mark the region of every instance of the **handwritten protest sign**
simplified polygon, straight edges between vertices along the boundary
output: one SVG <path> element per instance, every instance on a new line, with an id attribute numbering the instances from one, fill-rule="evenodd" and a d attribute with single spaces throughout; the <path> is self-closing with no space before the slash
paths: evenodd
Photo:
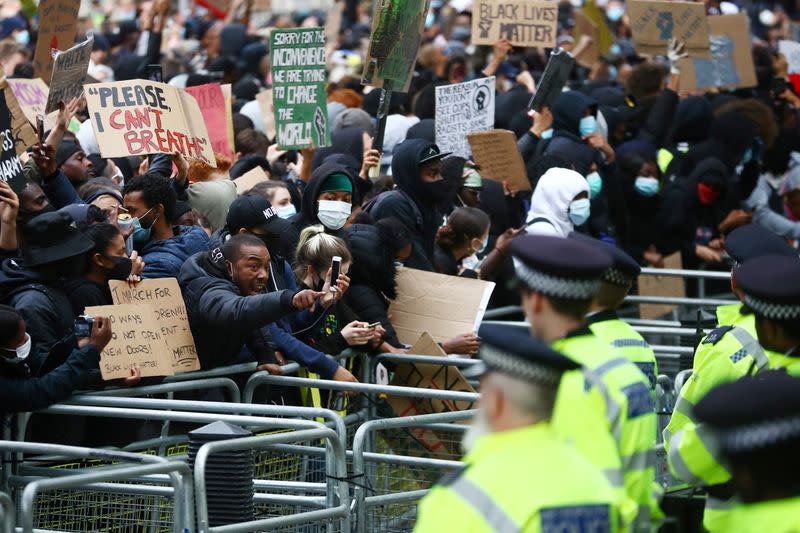
<path id="1" fill-rule="evenodd" d="M 527 175 L 524 162 L 518 148 L 515 134 L 508 130 L 493 130 L 485 132 L 467 134 L 468 141 L 472 151 L 473 160 L 479 166 L 481 177 L 501 182 L 505 181 L 511 191 L 530 191 L 531 187 Z"/>
<path id="2" fill-rule="evenodd" d="M 492 45 L 501 39 L 508 39 L 513 46 L 528 47 L 554 47 L 556 43 L 558 15 L 558 3 L 550 1 L 524 0 L 475 0 L 473 4 L 472 29 L 472 43 L 478 45 Z"/>
<path id="3" fill-rule="evenodd" d="M 683 278 L 655 275 L 643 275 L 639 275 L 638 282 L 639 295 L 644 296 L 679 297 L 684 298 L 686 295 Z M 671 312 L 677 307 L 673 305 L 655 304 L 640 304 L 640 317 L 643 319 L 658 319 Z M 664 258 L 664 267 L 667 269 L 683 269 L 681 252 L 677 252 Z"/>
<path id="4" fill-rule="evenodd" d="M 72 98 L 80 97 L 83 92 L 83 86 L 90 59 L 93 43 L 93 37 L 89 37 L 86 41 L 82 42 L 63 52 L 59 51 L 55 57 L 45 112 L 49 113 L 57 110 L 60 102 L 68 103 Z"/>
<path id="5" fill-rule="evenodd" d="M 109 380 L 129 377 L 131 368 L 135 367 L 139 369 L 142 377 L 174 375 L 170 352 L 151 309 L 146 306 L 127 304 L 105 306 L 87 307 L 85 311 L 87 315 L 108 317 L 113 337 L 101 354 L 100 369 L 103 380 Z"/>
<path id="6" fill-rule="evenodd" d="M 369 47 L 361 84 L 403 92 L 408 92 L 410 86 L 413 69 L 415 65 L 425 21 L 428 3 L 426 0 L 379 0 L 375 3 Z"/>
<path id="7" fill-rule="evenodd" d="M 35 76 L 49 81 L 52 76 L 53 60 L 51 50 L 65 49 L 71 47 L 74 43 L 77 31 L 77 19 L 81 0 L 40 0 L 38 9 L 39 30 L 33 63 Z"/>
<path id="8" fill-rule="evenodd" d="M 32 126 L 37 123 L 37 117 L 44 116 L 44 124 L 46 132 L 55 126 L 57 117 L 57 112 L 46 114 L 45 109 L 47 102 L 49 90 L 47 85 L 41 78 L 30 79 L 14 78 L 7 81 L 17 100 L 23 113 Z"/>
<path id="9" fill-rule="evenodd" d="M 24 190 L 27 185 L 19 155 L 29 146 L 35 143 L 36 137 L 34 132 L 22 113 L 10 88 L 6 87 L 0 94 L 0 179 L 7 182 L 18 195 Z"/>
<path id="10" fill-rule="evenodd" d="M 598 59 L 600 55 L 599 43 L 600 41 L 600 32 L 597 24 L 584 13 L 583 10 L 575 12 L 575 19 L 574 38 L 577 44 L 583 36 L 589 38 L 589 44 L 583 48 L 581 52 L 575 55 L 575 59 L 578 64 L 586 68 L 591 68 Z"/>
<path id="11" fill-rule="evenodd" d="M 473 279 L 446 275 L 403 267 L 397 275 L 397 297 L 390 306 L 393 324 L 401 342 L 408 344 L 415 342 L 423 332 L 429 332 L 437 342 L 443 342 L 455 336 L 476 331 L 482 319 L 495 285 L 494 283 Z"/>
<path id="12" fill-rule="evenodd" d="M 778 43 L 780 53 L 784 55 L 788 63 L 788 74 L 800 73 L 800 43 L 786 40 L 780 40 Z"/>
<path id="13" fill-rule="evenodd" d="M 170 154 L 178 151 L 188 158 L 201 160 L 210 165 L 216 167 L 210 140 L 198 105 L 194 97 L 175 87 L 162 83 L 143 80 L 93 84 L 85 87 L 86 98 L 93 128 L 103 157 L 120 157 L 156 153 Z"/>
<path id="14" fill-rule="evenodd" d="M 600 54 L 606 54 L 616 38 L 611 33 L 606 22 L 606 18 L 605 11 L 600 9 L 593 0 L 587 0 L 583 6 L 579 13 L 591 21 L 596 27 L 598 31 L 598 39 L 596 43 Z"/>
<path id="15" fill-rule="evenodd" d="M 467 133 L 489 130 L 494 127 L 495 111 L 495 77 L 488 77 L 462 83 L 435 87 L 436 102 L 435 113 L 435 140 L 440 149 L 465 158 L 470 155 L 470 148 L 466 138 Z"/>
<path id="16" fill-rule="evenodd" d="M 240 177 L 234 180 L 237 190 L 237 194 L 241 195 L 244 194 L 258 184 L 269 180 L 269 177 L 261 166 L 257 166 L 244 174 Z"/>
<path id="17" fill-rule="evenodd" d="M 687 54 L 692 57 L 710 57 L 708 25 L 704 3 L 643 0 L 631 0 L 627 5 L 627 12 L 630 17 L 634 45 L 638 53 L 651 55 L 666 54 L 668 44 L 672 38 L 684 41 Z"/>
<path id="18" fill-rule="evenodd" d="M 114 304 L 132 304 L 149 310 L 158 327 L 158 331 L 165 341 L 171 357 L 171 363 L 175 373 L 199 370 L 200 365 L 189 323 L 188 316 L 180 288 L 175 278 L 145 279 L 132 288 L 124 281 L 108 281 Z"/>
<path id="19" fill-rule="evenodd" d="M 216 83 L 202 85 L 186 88 L 186 92 L 194 96 L 200 109 L 209 134 L 212 148 L 215 153 L 220 153 L 230 159 L 233 155 L 232 146 L 229 141 L 225 98 L 220 85 Z"/>
<path id="20" fill-rule="evenodd" d="M 475 392 L 457 367 L 432 364 L 405 364 L 396 365 L 391 385 L 461 392 Z M 409 416 L 466 410 L 474 407 L 473 402 L 444 401 L 427 398 L 410 398 L 394 396 L 388 396 L 387 401 L 397 416 Z M 423 451 L 434 455 L 451 456 L 456 450 L 451 449 L 453 444 L 452 440 L 443 438 L 442 432 L 423 428 L 411 429 L 411 434 L 415 441 L 423 447 Z M 424 332 L 409 351 L 410 354 L 436 356 L 446 358 L 446 354 L 429 334 Z M 401 445 L 410 443 L 395 443 Z"/>
<path id="21" fill-rule="evenodd" d="M 681 73 L 678 90 L 685 91 L 715 87 L 726 88 L 742 88 L 755 87 L 757 82 L 750 44 L 749 20 L 745 14 L 733 14 L 708 17 L 711 55 L 710 59 L 693 57 L 681 60 Z"/>
<path id="22" fill-rule="evenodd" d="M 271 88 L 257 93 L 256 97 L 263 122 L 264 128 L 264 132 L 270 140 L 275 139 L 276 135 L 275 118 L 275 114 L 273 104 L 273 94 Z"/>
<path id="23" fill-rule="evenodd" d="M 271 61 L 273 82 L 274 116 L 277 134 L 276 141 L 279 147 L 284 150 L 301 149 L 312 146 L 323 147 L 330 145 L 330 133 L 327 111 L 325 41 L 323 28 L 309 28 L 305 29 L 273 30 L 271 34 Z"/>

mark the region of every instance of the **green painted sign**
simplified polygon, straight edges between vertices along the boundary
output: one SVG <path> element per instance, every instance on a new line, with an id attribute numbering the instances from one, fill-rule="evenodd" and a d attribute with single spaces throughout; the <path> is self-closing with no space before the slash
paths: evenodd
<path id="1" fill-rule="evenodd" d="M 271 34 L 271 67 L 273 82 L 274 115 L 276 128 L 276 142 L 281 149 L 286 150 L 330 146 L 330 131 L 327 112 L 325 35 L 323 28 L 304 28 L 302 29 L 273 30 Z"/>

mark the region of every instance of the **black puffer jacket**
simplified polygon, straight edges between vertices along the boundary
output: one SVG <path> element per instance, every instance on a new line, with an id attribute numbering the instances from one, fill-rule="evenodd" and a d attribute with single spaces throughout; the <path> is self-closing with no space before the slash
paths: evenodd
<path id="1" fill-rule="evenodd" d="M 347 303 L 360 319 L 369 323 L 380 322 L 387 332 L 383 340 L 396 347 L 402 346 L 388 317 L 388 309 L 391 299 L 397 297 L 395 279 L 397 273 L 392 254 L 388 246 L 384 244 L 379 228 L 370 225 L 356 224 L 347 229 L 347 233 L 353 257 L 353 263 L 350 270 L 351 283 L 346 295 Z"/>
<path id="2" fill-rule="evenodd" d="M 206 370 L 235 362 L 246 342 L 254 349 L 255 335 L 260 329 L 295 311 L 292 301 L 296 291 L 287 290 L 251 296 L 242 296 L 238 288 L 228 275 L 221 252 L 216 250 L 196 254 L 184 263 L 179 278 L 202 369 Z"/>

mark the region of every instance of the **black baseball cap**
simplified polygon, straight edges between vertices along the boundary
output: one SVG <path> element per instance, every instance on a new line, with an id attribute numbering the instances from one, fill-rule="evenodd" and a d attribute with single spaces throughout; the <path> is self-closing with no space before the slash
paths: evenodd
<path id="1" fill-rule="evenodd" d="M 291 227 L 291 223 L 279 217 L 277 213 L 263 196 L 256 194 L 247 194 L 238 198 L 230 205 L 226 220 L 227 229 L 232 234 L 238 233 L 241 228 L 248 229 L 258 228 L 269 233 L 280 234 Z"/>
<path id="2" fill-rule="evenodd" d="M 418 165 L 422 165 L 428 162 L 444 158 L 450 155 L 453 152 L 441 152 L 438 146 L 434 143 L 429 143 L 420 151 L 418 161 Z"/>

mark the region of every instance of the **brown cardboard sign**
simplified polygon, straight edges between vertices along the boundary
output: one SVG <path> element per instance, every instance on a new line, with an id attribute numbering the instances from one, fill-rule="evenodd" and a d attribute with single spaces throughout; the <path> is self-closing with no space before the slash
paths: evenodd
<path id="1" fill-rule="evenodd" d="M 5 103 L 10 116 L 10 130 L 14 145 L 16 155 L 19 155 L 38 142 L 36 133 L 24 114 L 12 89 L 8 84 L 3 89 L 5 99 Z M 5 137 L 7 133 L 8 128 L 4 130 L 3 136 Z"/>
<path id="2" fill-rule="evenodd" d="M 49 81 L 52 76 L 53 62 L 51 50 L 58 50 L 70 48 L 74 43 L 77 31 L 77 19 L 80 6 L 80 0 L 41 0 L 38 7 L 39 29 L 33 63 L 35 76 Z"/>
<path id="3" fill-rule="evenodd" d="M 580 42 L 581 37 L 585 36 L 590 39 L 590 44 L 584 48 L 582 52 L 576 55 L 575 59 L 577 63 L 586 68 L 591 68 L 598 59 L 600 55 L 600 50 L 599 46 L 600 38 L 600 32 L 598 27 L 582 10 L 575 13 L 575 19 L 574 38 L 576 43 Z"/>
<path id="4" fill-rule="evenodd" d="M 402 268 L 396 277 L 398 297 L 392 302 L 389 311 L 392 316 L 392 321 L 400 341 L 407 344 L 415 343 L 422 333 L 427 332 L 438 342 L 444 342 L 456 336 L 476 331 L 485 312 L 495 284 L 491 282 L 407 268 Z"/>
<path id="5" fill-rule="evenodd" d="M 30 79 L 15 78 L 6 80 L 13 92 L 22 111 L 29 122 L 33 125 L 37 124 L 37 116 L 44 116 L 44 120 L 45 130 L 48 131 L 56 125 L 57 112 L 45 114 L 45 109 L 48 99 L 49 89 L 46 83 L 40 78 Z"/>
<path id="6" fill-rule="evenodd" d="M 422 364 L 400 363 L 395 368 L 390 385 L 474 393 L 475 391 L 466 380 L 457 367 L 432 364 Z M 430 399 L 389 396 L 387 401 L 397 416 L 409 416 L 466 410 L 474 407 L 473 402 L 461 402 L 434 400 Z M 443 456 L 453 456 L 452 443 L 443 442 L 435 431 L 424 428 L 416 428 L 411 431 L 412 436 L 431 454 Z M 428 333 L 423 333 L 409 351 L 410 354 L 446 357 L 445 353 Z"/>
<path id="7" fill-rule="evenodd" d="M 627 3 L 627 12 L 630 18 L 634 45 L 638 53 L 651 55 L 666 54 L 668 44 L 673 38 L 684 42 L 688 56 L 710 58 L 709 39 L 709 30 L 704 3 L 643 0 L 632 0 Z"/>
<path id="8" fill-rule="evenodd" d="M 21 195 L 28 183 L 23 171 L 23 166 L 18 155 L 37 140 L 30 125 L 22 113 L 10 88 L 6 86 L 0 95 L 0 154 L 0 179 L 8 183 L 17 195 Z"/>
<path id="9" fill-rule="evenodd" d="M 664 276 L 656 275 L 639 275 L 638 282 L 639 295 L 648 296 L 685 297 L 686 293 L 683 279 L 679 277 Z M 657 319 L 669 313 L 675 309 L 674 305 L 651 304 L 640 304 L 640 318 L 645 319 Z M 682 269 L 682 259 L 680 251 L 664 258 L 664 267 L 667 269 Z"/>
<path id="10" fill-rule="evenodd" d="M 514 133 L 508 130 L 495 129 L 491 131 L 471 133 L 466 136 L 472 151 L 473 159 L 480 169 L 480 173 L 483 178 L 501 182 L 505 181 L 512 192 L 531 191 L 530 181 L 527 176 L 524 162 L 520 153 Z"/>
<path id="11" fill-rule="evenodd" d="M 193 337 L 190 328 L 187 312 L 180 288 L 175 278 L 144 279 L 131 288 L 126 281 L 108 281 L 114 304 L 132 304 L 148 309 L 159 327 L 158 331 L 165 341 L 171 357 L 172 366 L 175 373 L 199 370 L 200 365 Z"/>
<path id="12" fill-rule="evenodd" d="M 238 195 L 243 195 L 258 184 L 269 180 L 270 179 L 262 167 L 257 166 L 233 181 L 236 186 Z"/>
<path id="13" fill-rule="evenodd" d="M 472 12 L 472 43 L 478 45 L 492 45 L 502 39 L 508 39 L 513 46 L 551 48 L 556 46 L 558 11 L 558 2 L 530 0 L 474 0 Z"/>
<path id="14" fill-rule="evenodd" d="M 60 102 L 68 103 L 74 98 L 79 98 L 83 92 L 83 86 L 90 59 L 93 45 L 93 37 L 89 37 L 86 41 L 79 43 L 65 51 L 59 51 L 54 58 L 52 76 L 45 113 L 57 111 Z"/>
<path id="15" fill-rule="evenodd" d="M 276 129 L 274 113 L 272 89 L 268 89 L 257 93 L 256 97 L 264 126 L 264 132 L 270 140 L 276 139 Z"/>
<path id="16" fill-rule="evenodd" d="M 169 349 L 151 309 L 146 306 L 130 304 L 88 307 L 85 311 L 87 315 L 107 317 L 111 323 L 112 339 L 101 354 L 100 366 L 101 374 L 104 380 L 110 380 L 129 377 L 131 367 L 139 368 L 142 377 L 174 375 Z"/>
<path id="17" fill-rule="evenodd" d="M 187 159 L 198 159 L 215 168 L 216 163 L 208 133 L 202 114 L 195 98 L 181 89 L 162 83 L 143 80 L 92 84 L 85 86 L 86 99 L 93 128 L 103 157 L 120 157 L 158 153 L 171 154 L 179 150 Z"/>
<path id="18" fill-rule="evenodd" d="M 715 87 L 726 88 L 747 88 L 757 86 L 757 81 L 750 43 L 749 20 L 745 13 L 715 16 L 708 17 L 711 55 L 711 59 L 692 57 L 683 59 L 680 64 L 681 72 L 679 83 L 679 91 L 688 91 Z"/>

